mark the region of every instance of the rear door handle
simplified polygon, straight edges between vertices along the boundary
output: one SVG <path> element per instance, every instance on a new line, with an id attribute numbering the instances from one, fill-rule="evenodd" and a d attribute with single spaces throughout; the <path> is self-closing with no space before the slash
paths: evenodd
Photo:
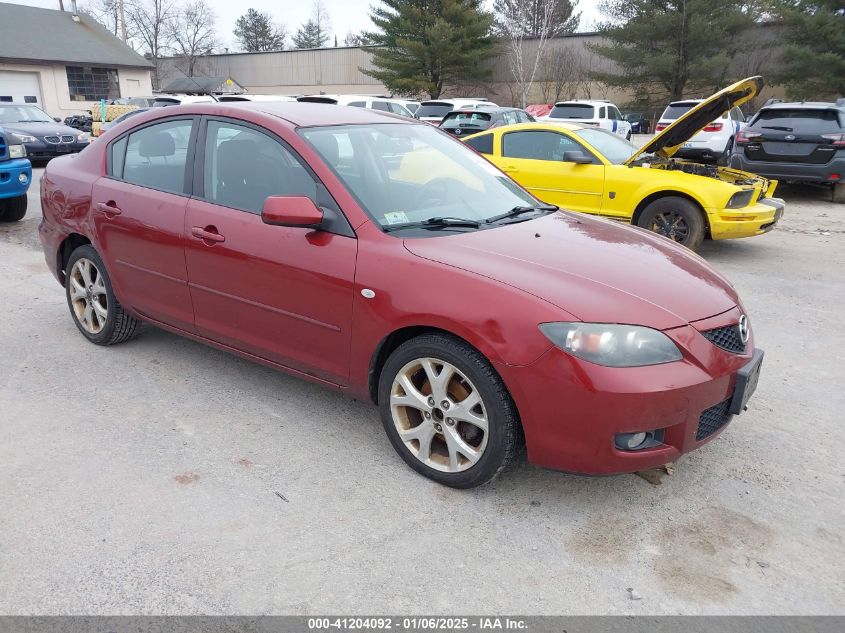
<path id="1" fill-rule="evenodd" d="M 216 228 L 212 226 L 209 226 L 204 228 L 198 227 L 192 227 L 191 232 L 195 238 L 208 242 L 219 243 L 225 241 L 225 237 L 217 232 Z"/>
<path id="2" fill-rule="evenodd" d="M 111 216 L 118 215 L 122 213 L 121 209 L 117 207 L 114 201 L 109 201 L 106 203 L 97 203 L 96 208 L 99 212 L 106 214 L 107 216 Z"/>

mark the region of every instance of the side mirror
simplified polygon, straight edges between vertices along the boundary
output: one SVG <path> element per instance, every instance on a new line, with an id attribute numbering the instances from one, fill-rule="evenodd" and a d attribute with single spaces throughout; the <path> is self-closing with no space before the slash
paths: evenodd
<path id="1" fill-rule="evenodd" d="M 53 117 L 53 120 L 58 123 L 62 123 L 62 119 L 59 117 Z"/>
<path id="2" fill-rule="evenodd" d="M 578 151 L 566 151 L 563 155 L 563 162 L 570 162 L 578 164 L 590 164 L 594 161 L 582 152 Z"/>
<path id="3" fill-rule="evenodd" d="M 269 225 L 310 228 L 318 228 L 323 220 L 323 212 L 310 198 L 303 196 L 271 196 L 265 200 L 261 216 L 263 222 Z"/>

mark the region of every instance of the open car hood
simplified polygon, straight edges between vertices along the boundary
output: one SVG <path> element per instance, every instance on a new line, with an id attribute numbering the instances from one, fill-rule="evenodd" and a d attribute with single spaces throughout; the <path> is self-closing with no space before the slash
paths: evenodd
<path id="1" fill-rule="evenodd" d="M 712 95 L 691 109 L 672 123 L 628 159 L 624 164 L 629 164 L 646 154 L 657 154 L 666 158 L 671 157 L 683 143 L 687 141 L 709 124 L 731 108 L 744 104 L 758 94 L 763 85 L 763 77 L 757 76 L 744 79 Z"/>

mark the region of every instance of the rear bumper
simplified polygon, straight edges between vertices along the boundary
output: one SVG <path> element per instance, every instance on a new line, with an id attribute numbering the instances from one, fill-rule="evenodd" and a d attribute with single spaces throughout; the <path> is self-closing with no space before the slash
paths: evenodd
<path id="1" fill-rule="evenodd" d="M 779 198 L 761 198 L 756 204 L 740 209 L 718 209 L 708 210 L 711 238 L 715 240 L 749 237 L 766 233 L 774 228 L 783 215 L 785 208 L 785 202 Z"/>
<path id="2" fill-rule="evenodd" d="M 726 136 L 715 136 L 705 141 L 691 141 L 687 143 L 688 147 L 680 147 L 674 155 L 680 158 L 698 158 L 711 159 L 720 157 L 725 153 L 730 137 Z"/>
<path id="3" fill-rule="evenodd" d="M 731 167 L 750 172 L 769 178 L 775 178 L 781 181 L 809 182 L 820 183 L 836 183 L 845 182 L 845 152 L 837 152 L 837 155 L 825 164 L 816 164 L 756 161 L 749 160 L 741 151 L 732 155 L 730 161 Z M 838 173 L 839 178 L 831 178 Z"/>
<path id="4" fill-rule="evenodd" d="M 752 359 L 753 343 L 744 355 L 731 354 L 718 349 L 690 325 L 665 332 L 688 349 L 699 359 L 706 358 L 705 367 L 687 360 L 655 366 L 618 369 L 603 367 L 579 361 L 554 347 L 532 365 L 520 367 L 497 365 L 497 369 L 507 385 L 519 411 L 525 433 L 529 461 L 539 466 L 581 474 L 604 475 L 638 471 L 668 463 L 714 439 L 732 420 L 726 408 L 734 392 L 737 372 Z M 619 450 L 615 444 L 616 434 L 661 430 L 662 440 L 655 446 L 637 451 Z M 739 312 L 735 309 L 718 319 L 737 319 Z"/>
<path id="5" fill-rule="evenodd" d="M 5 199 L 17 197 L 25 195 L 30 185 L 32 178 L 32 170 L 30 161 L 25 158 L 0 162 L 0 199 Z M 22 181 L 22 176 L 26 179 Z"/>

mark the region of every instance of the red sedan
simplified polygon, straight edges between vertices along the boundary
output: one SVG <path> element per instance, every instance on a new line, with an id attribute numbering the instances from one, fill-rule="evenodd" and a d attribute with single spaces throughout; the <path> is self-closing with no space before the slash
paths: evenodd
<path id="1" fill-rule="evenodd" d="M 420 473 L 449 486 L 472 487 L 501 472 L 526 443 L 529 461 L 547 467 L 588 474 L 629 472 L 666 463 L 714 438 L 745 405 L 756 385 L 763 353 L 754 346 L 742 304 L 729 282 L 688 250 L 645 231 L 544 206 L 471 149 L 431 126 L 363 109 L 314 104 L 208 104 L 151 110 L 117 126 L 77 156 L 52 160 L 42 180 L 43 221 L 39 229 L 48 265 L 65 290 L 70 313 L 80 332 L 94 344 L 111 345 L 132 338 L 146 322 L 376 403 L 390 441 L 403 459 Z"/>

